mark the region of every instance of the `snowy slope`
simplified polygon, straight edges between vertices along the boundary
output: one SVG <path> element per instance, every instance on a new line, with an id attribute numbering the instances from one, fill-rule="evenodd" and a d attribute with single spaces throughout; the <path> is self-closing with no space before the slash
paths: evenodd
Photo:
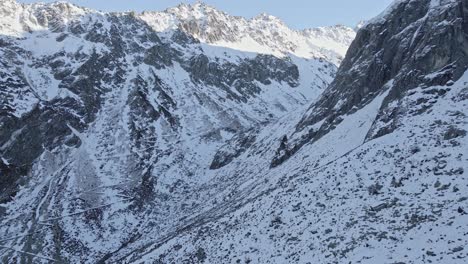
<path id="1" fill-rule="evenodd" d="M 177 263 L 189 260 L 211 263 L 350 263 L 422 263 L 430 261 L 440 263 L 465 263 L 468 256 L 466 249 L 468 216 L 466 212 L 467 199 L 466 194 L 468 142 L 464 136 L 450 136 L 455 123 L 457 129 L 467 131 L 468 119 L 458 110 L 467 106 L 468 72 L 451 87 L 451 91 L 433 105 L 432 110 L 421 115 L 404 117 L 400 128 L 394 132 L 378 139 L 366 142 L 364 138 L 386 94 L 382 94 L 371 103 L 348 118 L 334 130 L 314 144 L 305 147 L 282 166 L 269 171 L 260 169 L 250 178 L 253 167 L 268 167 L 267 157 L 274 154 L 270 152 L 258 158 L 254 158 L 258 149 L 254 148 L 243 155 L 242 168 L 235 168 L 235 175 L 243 175 L 244 184 L 232 189 L 231 200 L 214 205 L 214 209 L 198 214 L 195 219 L 196 224 L 189 224 L 175 235 L 146 244 L 136 244 L 145 249 L 123 254 L 117 254 L 114 260 L 121 259 L 128 262 L 145 263 L 159 261 L 163 263 Z M 419 107 L 414 103 L 424 97 L 424 89 L 418 88 L 406 100 L 408 111 L 415 111 Z M 267 130 L 278 131 L 274 137 L 281 137 L 281 132 L 291 129 L 289 119 Z M 332 140 L 338 144 L 328 144 Z"/>
<path id="2" fill-rule="evenodd" d="M 335 79 L 318 101 L 305 112 L 299 111 L 262 130 L 251 144 L 249 134 L 233 142 L 249 142 L 247 148 L 226 146 L 223 153 L 243 152 L 221 168 L 220 184 L 236 182 L 227 193 L 212 198 L 213 208 L 201 212 L 170 232 L 147 243 L 134 242 L 130 247 L 115 253 L 111 260 L 141 263 L 151 262 L 268 263 L 465 263 L 468 256 L 466 247 L 468 222 L 466 189 L 467 175 L 467 108 L 468 70 L 467 56 L 463 51 L 466 44 L 466 23 L 458 17 L 467 17 L 465 1 L 421 1 L 398 1 L 378 19 L 370 23 L 359 33 Z M 270 162 L 280 155 L 288 157 L 272 167 Z M 379 69 L 375 64 L 380 58 L 385 66 Z M 404 23 L 391 23 L 404 19 Z M 385 54 L 402 54 L 393 57 Z"/>
<path id="3" fill-rule="evenodd" d="M 2 173 L 0 215 L 0 256 L 3 262 L 13 263 L 248 263 L 465 263 L 468 257 L 467 244 L 467 98 L 468 73 L 466 1 L 401 0 L 396 2 L 379 17 L 362 26 L 337 72 L 335 66 L 352 35 L 343 34 L 344 28 L 307 30 L 302 32 L 287 29 L 277 18 L 265 15 L 249 20 L 230 16 L 203 4 L 183 5 L 161 12 L 110 14 L 74 7 L 63 8 L 64 3 L 48 5 L 18 5 L 11 1 L 4 2 L 17 8 L 13 15 L 4 16 L 12 26 L 3 28 L 0 45 L 0 77 L 2 108 L 0 114 L 0 168 Z M 24 14 L 34 14 L 32 20 L 63 12 L 65 17 L 53 15 L 54 23 L 37 22 L 38 31 L 24 30 Z"/>
<path id="4" fill-rule="evenodd" d="M 332 80 L 336 72 L 336 62 L 321 56 L 306 58 L 287 53 L 278 58 L 266 52 L 261 54 L 202 41 L 178 29 L 158 33 L 134 13 L 102 13 L 63 2 L 48 4 L 20 4 L 9 0 L 1 2 L 0 69 L 0 158 L 1 180 L 0 185 L 0 257 L 7 262 L 95 262 L 133 238 L 140 229 L 149 225 L 155 234 L 170 231 L 178 219 L 188 218 L 205 206 L 204 201 L 220 189 L 210 185 L 216 182 L 218 173 L 208 169 L 219 149 L 237 134 L 250 133 L 312 102 Z"/>
<path id="5" fill-rule="evenodd" d="M 324 96 L 304 114 L 300 111 L 264 129 L 250 146 L 223 168 L 219 184 L 236 182 L 226 194 L 212 198 L 213 208 L 201 212 L 176 229 L 150 243 L 134 243 L 134 247 L 120 251 L 110 259 L 137 262 L 181 262 L 186 261 L 214 263 L 346 263 L 350 262 L 367 263 L 465 263 L 468 255 L 465 248 L 467 231 L 466 198 L 467 143 L 466 94 L 467 88 L 466 55 L 453 57 L 458 67 L 449 68 L 433 59 L 438 56 L 444 57 L 446 53 L 435 51 L 424 58 L 425 45 L 431 47 L 430 43 L 440 41 L 439 34 L 447 44 L 436 48 L 445 49 L 451 45 L 461 47 L 456 41 L 467 42 L 457 34 L 448 39 L 444 32 L 463 32 L 464 27 L 456 17 L 466 15 L 460 12 L 461 1 L 436 4 L 432 1 L 402 1 L 385 13 L 387 20 L 398 21 L 397 16 L 407 16 L 414 20 L 391 27 L 380 20 L 374 24 L 368 24 L 355 43 L 350 56 L 338 73 L 338 77 L 326 91 Z M 399 57 L 394 69 L 389 69 L 394 75 L 379 75 L 371 62 L 374 54 L 392 53 L 395 48 L 407 49 L 410 44 L 415 50 L 406 57 Z M 315 139 L 292 152 L 296 137 L 311 138 L 300 129 L 305 126 L 312 131 L 324 131 L 313 135 Z M 369 75 L 373 83 L 381 83 L 365 98 L 355 97 L 367 86 L 352 83 L 369 82 Z M 280 165 L 269 170 L 271 162 L 279 153 L 288 153 L 289 157 Z M 336 113 L 341 115 L 329 130 L 326 121 L 336 117 Z M 411 74 L 411 67 L 420 70 L 421 77 Z M 389 30 L 400 30 L 401 34 L 381 34 Z M 312 111 L 324 106 L 330 109 L 324 112 Z M 231 146 L 226 146 L 225 153 L 235 152 Z M 351 72 L 348 68 L 359 70 L 362 74 Z M 382 42 L 383 36 L 394 39 Z M 450 52 L 458 53 L 461 49 L 456 48 Z M 363 74 L 368 71 L 377 75 Z M 441 60 L 451 65 L 451 61 Z"/>

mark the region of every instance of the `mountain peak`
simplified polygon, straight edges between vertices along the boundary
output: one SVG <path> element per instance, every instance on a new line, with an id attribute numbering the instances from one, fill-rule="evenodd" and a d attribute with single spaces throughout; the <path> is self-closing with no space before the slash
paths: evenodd
<path id="1" fill-rule="evenodd" d="M 56 1 L 49 4 L 47 5 L 49 6 L 59 8 L 60 10 L 65 12 L 68 13 L 83 14 L 84 11 L 88 11 L 86 12 L 92 11 L 92 10 L 75 4 L 67 1 Z"/>
<path id="2" fill-rule="evenodd" d="M 267 13 L 263 13 L 265 12 L 259 14 L 252 19 L 255 19 L 269 21 L 282 21 L 279 18 L 274 16 Z"/>
<path id="3" fill-rule="evenodd" d="M 192 5 L 196 8 L 211 8 L 211 6 L 210 6 L 204 2 L 202 1 L 196 1 L 196 3 Z"/>
<path id="4" fill-rule="evenodd" d="M 251 19 L 252 22 L 263 23 L 279 25 L 284 26 L 282 27 L 287 27 L 287 25 L 279 18 L 270 14 L 266 13 L 261 13 Z"/>
<path id="5" fill-rule="evenodd" d="M 165 12 L 166 12 L 177 15 L 177 16 L 188 17 L 193 17 L 198 18 L 206 16 L 209 13 L 223 13 L 214 7 L 209 5 L 204 2 L 200 1 L 195 2 L 197 3 L 191 4 L 181 3 L 175 7 L 167 9 Z"/>

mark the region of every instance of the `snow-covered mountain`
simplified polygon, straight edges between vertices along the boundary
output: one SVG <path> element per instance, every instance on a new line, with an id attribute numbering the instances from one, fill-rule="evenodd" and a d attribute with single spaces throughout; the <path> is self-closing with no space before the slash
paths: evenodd
<path id="1" fill-rule="evenodd" d="M 265 14 L 250 20 L 228 15 L 203 4 L 183 5 L 162 12 L 130 13 L 102 13 L 65 3 L 21 5 L 11 0 L 1 1 L 0 74 L 0 195 L 0 258 L 7 263 L 258 263 L 465 263 L 468 257 L 467 172 L 468 32 L 468 4 L 466 0 L 397 0 L 381 15 L 362 26 L 337 71 L 336 67 L 353 36 L 351 31 L 341 26 L 300 31 L 288 29 L 281 21 Z"/>
<path id="2" fill-rule="evenodd" d="M 162 12 L 144 12 L 139 16 L 158 32 L 167 32 L 170 36 L 177 28 L 205 43 L 233 49 L 258 53 L 267 53 L 281 57 L 290 54 L 303 58 L 324 58 L 338 65 L 346 54 L 347 49 L 357 33 L 353 29 L 340 25 L 336 26 L 310 29 L 300 31 L 291 29 L 276 17 L 266 14 L 261 14 L 249 20 L 242 17 L 235 17 L 200 2 L 193 5 L 181 4 L 176 7 L 168 9 Z"/>
<path id="3" fill-rule="evenodd" d="M 285 52 L 279 57 L 268 53 L 276 47 L 257 53 L 214 44 L 176 27 L 159 32 L 135 13 L 104 13 L 61 2 L 50 4 L 20 4 L 11 0 L 3 0 L 0 5 L 0 102 L 0 164 L 1 172 L 0 197 L 0 233 L 2 262 L 37 261 L 93 262 L 114 250 L 115 246 L 128 240 L 147 224 L 155 228 L 154 232 L 163 234 L 176 228 L 175 222 L 194 215 L 205 207 L 205 202 L 222 188 L 230 189 L 225 181 L 219 188 L 212 187 L 221 181 L 215 168 L 228 161 L 228 157 L 214 161 L 220 148 L 238 135 L 249 134 L 313 101 L 332 80 L 336 72 L 338 56 L 330 59 L 317 48 L 317 57 L 302 57 Z M 63 245 L 56 251 L 57 241 Z M 197 3 L 192 9 L 201 8 Z"/>

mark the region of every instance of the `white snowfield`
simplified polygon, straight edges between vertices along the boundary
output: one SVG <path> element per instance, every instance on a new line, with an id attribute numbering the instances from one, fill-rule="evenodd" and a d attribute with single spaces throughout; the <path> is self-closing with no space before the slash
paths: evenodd
<path id="1" fill-rule="evenodd" d="M 277 18 L 263 14 L 250 20 L 232 16 L 201 3 L 180 6 L 161 12 L 146 12 L 134 15 L 149 24 L 165 44 L 172 45 L 187 58 L 204 54 L 211 62 L 239 64 L 260 54 L 274 55 L 297 66 L 299 75 L 297 87 L 272 80 L 269 84 L 255 83 L 261 91 L 243 101 L 227 100 L 227 91 L 194 80 L 179 62 L 160 68 L 141 63 L 142 53 L 128 53 L 122 63 L 124 70 L 122 85 L 102 84 L 106 92 L 95 120 L 83 131 L 67 123 L 69 134 L 81 142 L 77 147 L 61 146 L 44 152 L 35 162 L 25 182 L 12 201 L 0 205 L 0 262 L 13 263 L 357 263 L 466 263 L 468 259 L 468 137 L 444 139 L 444 134 L 452 128 L 468 131 L 468 73 L 449 87 L 414 87 L 402 103 L 405 113 L 396 131 L 374 140 L 365 140 L 388 93 L 384 91 L 365 107 L 347 116 L 336 128 L 316 142 L 306 145 L 280 166 L 272 169 L 270 165 L 284 135 L 291 135 L 308 108 L 331 82 L 355 34 L 353 30 L 342 26 L 328 27 L 299 31 L 290 29 Z M 85 59 L 95 53 L 103 55 L 111 53 L 106 45 L 71 35 L 61 42 L 54 26 L 66 27 L 78 22 L 85 30 L 98 21 L 105 33 L 113 27 L 108 14 L 60 2 L 52 4 L 19 4 L 12 0 L 0 0 L 0 39 L 7 39 L 28 52 L 21 55 L 21 71 L 34 93 L 15 97 L 11 103 L 16 118 L 27 114 L 37 104 L 59 98 L 82 98 L 61 86 L 50 68 L 35 66 L 34 61 L 50 58 L 59 53 L 82 54 Z M 136 80 L 144 80 L 146 101 L 155 109 L 165 104 L 163 97 L 170 97 L 176 106 L 167 110 L 178 122 L 176 128 L 166 119 L 134 118 L 132 96 L 138 89 Z M 431 107 L 420 115 L 409 115 L 423 106 L 417 103 L 429 89 L 448 89 Z M 183 47 L 170 42 L 178 29 L 200 41 Z M 209 169 L 219 151 L 237 156 L 220 168 Z M 23 132 L 20 128 L 0 149 L 0 157 L 7 166 L 11 162 L 1 154 Z M 236 139 L 239 134 L 252 136 L 252 143 L 241 152 Z M 64 65 L 75 70 L 85 62 L 70 55 Z M 0 67 L 0 78 L 12 78 L 16 75 L 9 67 Z M 138 145 L 132 137 L 135 128 L 152 131 L 142 135 Z M 136 38 L 146 32 L 137 32 L 134 40 L 139 48 L 152 48 Z M 151 188 L 149 198 L 141 197 L 140 189 Z M 35 14 L 51 13 L 46 23 Z M 135 164 L 145 160 L 144 170 L 139 170 Z M 0 47 L 0 56 L 8 53 Z M 158 85 L 161 90 L 149 89 Z"/>

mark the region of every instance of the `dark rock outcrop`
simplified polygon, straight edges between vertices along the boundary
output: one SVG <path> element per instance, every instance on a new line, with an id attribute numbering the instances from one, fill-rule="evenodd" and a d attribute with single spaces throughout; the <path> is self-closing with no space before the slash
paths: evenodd
<path id="1" fill-rule="evenodd" d="M 253 59 L 244 59 L 240 64 L 235 64 L 230 62 L 220 63 L 214 61 L 210 61 L 206 55 L 202 54 L 191 58 L 189 62 L 182 65 L 191 75 L 194 81 L 217 87 L 223 89 L 229 94 L 228 99 L 245 102 L 250 98 L 261 92 L 260 87 L 255 83 L 256 81 L 267 86 L 274 81 L 281 83 L 285 83 L 291 87 L 295 87 L 299 85 L 299 72 L 297 66 L 287 60 L 277 58 L 271 55 L 258 55 Z"/>

